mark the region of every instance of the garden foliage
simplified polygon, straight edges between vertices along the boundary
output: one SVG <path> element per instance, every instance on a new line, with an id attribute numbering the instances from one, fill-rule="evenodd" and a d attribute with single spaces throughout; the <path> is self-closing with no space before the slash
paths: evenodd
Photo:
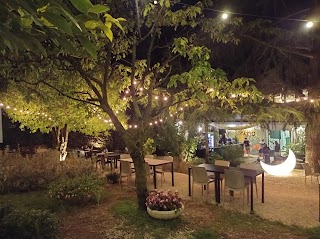
<path id="1" fill-rule="evenodd" d="M 7 237 L 13 239 L 49 239 L 58 238 L 59 228 L 59 222 L 55 215 L 46 211 L 31 209 L 18 209 L 13 211 L 4 217 L 3 222 L 4 231 Z"/>
<path id="2" fill-rule="evenodd" d="M 62 177 L 72 178 L 81 175 L 90 173 L 94 171 L 94 168 L 90 160 L 88 161 L 70 158 L 63 163 L 59 162 L 58 157 L 59 151 L 52 151 L 40 155 L 36 155 L 31 158 L 24 158 L 18 155 L 13 154 L 7 155 L 1 155 L 0 160 L 0 194 L 15 192 L 21 192 L 42 190 L 47 188 L 48 184 Z"/>
<path id="3" fill-rule="evenodd" d="M 63 203 L 66 203 L 72 205 L 78 205 L 85 204 L 91 202 L 99 203 L 104 190 L 103 185 L 103 181 L 94 174 L 85 175 L 73 178 L 62 178 L 54 182 L 49 185 L 49 196 Z"/>

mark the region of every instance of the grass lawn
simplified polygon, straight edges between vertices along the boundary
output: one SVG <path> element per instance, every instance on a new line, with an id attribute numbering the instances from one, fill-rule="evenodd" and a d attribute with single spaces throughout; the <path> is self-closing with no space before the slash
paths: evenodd
<path id="1" fill-rule="evenodd" d="M 47 209 L 57 214 L 61 221 L 61 232 L 59 238 L 63 239 L 80 238 L 183 238 L 191 239 L 210 238 L 281 238 L 290 239 L 301 238 L 320 239 L 320 228 L 307 229 L 291 226 L 287 226 L 280 223 L 262 219 L 254 215 L 240 213 L 233 211 L 229 211 L 211 204 L 206 204 L 202 202 L 189 201 L 185 202 L 185 209 L 182 216 L 177 219 L 168 221 L 160 221 L 149 217 L 147 213 L 138 210 L 135 200 L 135 192 L 133 188 L 129 188 L 125 186 L 111 185 L 106 185 L 107 196 L 103 199 L 99 205 L 90 205 L 78 207 L 68 207 L 54 201 L 47 196 L 46 192 L 35 192 L 19 194 L 0 195 L 0 205 L 10 205 L 13 207 L 19 207 L 39 209 Z"/>

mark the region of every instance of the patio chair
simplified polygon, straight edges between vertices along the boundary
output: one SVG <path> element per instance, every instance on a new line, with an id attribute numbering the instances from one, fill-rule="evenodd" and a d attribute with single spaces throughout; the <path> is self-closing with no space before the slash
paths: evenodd
<path id="1" fill-rule="evenodd" d="M 320 173 L 315 173 L 312 169 L 309 163 L 303 163 L 302 165 L 304 169 L 305 175 L 305 186 L 306 184 L 306 179 L 309 175 L 311 178 L 311 184 L 312 182 L 312 178 L 313 176 L 317 177 L 318 180 L 319 174 Z"/>
<path id="2" fill-rule="evenodd" d="M 255 170 L 257 169 L 255 165 L 253 164 L 243 163 L 242 162 L 239 166 L 240 169 L 244 169 Z M 257 177 L 253 178 L 253 184 L 255 184 L 256 191 L 256 195 L 258 199 L 258 190 L 257 185 L 256 178 Z M 245 178 L 246 182 L 247 183 L 249 184 L 250 183 L 250 179 Z"/>
<path id="3" fill-rule="evenodd" d="M 214 165 L 219 166 L 229 167 L 230 166 L 230 162 L 225 160 L 215 160 Z M 223 183 L 224 175 L 222 174 L 220 174 L 220 181 L 221 187 L 220 187 L 222 190 L 222 181 Z M 208 173 L 208 176 L 212 179 L 214 179 L 215 175 L 214 173 Z"/>
<path id="4" fill-rule="evenodd" d="M 120 161 L 120 177 L 119 184 L 121 183 L 122 179 L 122 177 L 127 177 L 127 182 L 129 182 L 129 178 L 130 178 L 132 173 L 134 173 L 134 171 L 131 167 L 130 162 L 124 161 Z"/>
<path id="5" fill-rule="evenodd" d="M 194 184 L 200 184 L 202 189 L 202 196 L 203 194 L 203 190 L 204 186 L 206 186 L 207 194 L 208 196 L 209 190 L 209 183 L 215 182 L 214 181 L 214 180 L 208 177 L 206 169 L 204 167 L 192 166 L 192 197 L 193 199 L 194 191 Z"/>
<path id="6" fill-rule="evenodd" d="M 244 205 L 245 197 L 244 199 L 245 189 L 247 189 L 247 202 L 249 202 L 249 185 L 245 183 L 244 172 L 240 170 L 230 170 L 226 169 L 224 170 L 225 180 L 224 190 L 223 197 L 223 206 L 224 208 L 225 200 L 225 195 L 227 190 L 229 191 L 233 191 L 233 196 L 235 192 L 238 191 L 242 192 L 243 200 L 243 207 L 244 209 Z"/>
<path id="7" fill-rule="evenodd" d="M 121 154 L 120 157 L 120 159 L 124 159 L 131 158 L 130 154 Z"/>
<path id="8" fill-rule="evenodd" d="M 146 171 L 147 180 L 150 180 L 150 176 L 153 175 L 153 170 L 149 168 L 151 167 L 149 165 L 146 161 L 145 163 L 145 173 Z"/>
<path id="9" fill-rule="evenodd" d="M 166 172 L 170 172 L 171 174 L 171 164 L 164 164 L 166 165 L 162 165 L 160 169 L 160 167 L 156 168 L 156 173 L 162 174 L 161 175 L 161 184 L 163 180 L 164 181 L 165 181 L 165 177 L 164 176 Z M 173 157 L 171 156 L 165 156 L 161 158 L 161 159 L 169 161 L 172 161 L 173 163 Z"/>

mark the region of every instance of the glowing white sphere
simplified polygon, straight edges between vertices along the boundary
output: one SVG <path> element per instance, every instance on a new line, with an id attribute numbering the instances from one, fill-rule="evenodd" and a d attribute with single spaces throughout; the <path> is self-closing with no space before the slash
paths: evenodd
<path id="1" fill-rule="evenodd" d="M 306 27 L 309 28 L 313 27 L 313 25 L 314 25 L 312 21 L 308 21 L 306 24 Z"/>
<path id="2" fill-rule="evenodd" d="M 296 165 L 296 159 L 295 154 L 291 151 L 293 150 L 289 149 L 289 154 L 286 160 L 282 163 L 278 165 L 270 165 L 266 164 L 261 161 L 260 162 L 261 166 L 265 172 L 266 172 L 271 175 L 278 176 L 286 176 L 290 174 L 295 167 Z"/>
<path id="3" fill-rule="evenodd" d="M 221 16 L 223 20 L 224 18 L 224 20 L 228 18 L 228 14 L 227 13 L 223 13 Z"/>

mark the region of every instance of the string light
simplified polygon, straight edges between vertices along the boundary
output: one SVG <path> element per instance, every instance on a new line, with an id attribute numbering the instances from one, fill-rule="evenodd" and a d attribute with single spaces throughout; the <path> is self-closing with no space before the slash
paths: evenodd
<path id="1" fill-rule="evenodd" d="M 306 24 L 306 28 L 312 28 L 314 24 L 312 21 L 308 21 Z"/>
<path id="2" fill-rule="evenodd" d="M 223 13 L 221 16 L 222 19 L 225 20 L 229 17 L 229 14 L 227 13 Z"/>
<path id="3" fill-rule="evenodd" d="M 290 21 L 303 22 L 307 22 L 305 26 L 308 28 L 310 28 L 314 26 L 314 23 L 319 23 L 320 21 L 311 21 L 304 19 L 291 18 L 283 17 L 277 17 L 262 15 L 250 14 L 235 12 L 229 12 L 231 11 L 226 12 L 223 10 L 216 9 L 210 8 L 203 8 L 206 10 L 214 12 L 222 13 L 221 16 L 222 19 L 225 20 L 232 14 L 233 15 L 244 16 L 260 18 L 268 19 L 272 19 L 284 21 Z M 192 6 L 194 5 L 183 3 L 178 3 L 176 4 L 187 6 Z M 307 9 L 303 11 L 306 11 L 310 9 Z M 301 12 L 303 12 L 302 10 Z"/>

